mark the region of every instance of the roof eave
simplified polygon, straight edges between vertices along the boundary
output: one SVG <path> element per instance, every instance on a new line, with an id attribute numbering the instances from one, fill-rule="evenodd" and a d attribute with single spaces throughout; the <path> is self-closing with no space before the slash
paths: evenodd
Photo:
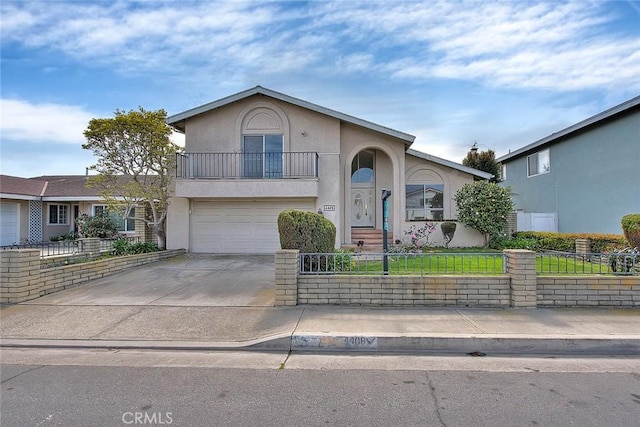
<path id="1" fill-rule="evenodd" d="M 408 149 L 406 153 L 415 157 L 421 158 L 429 161 L 467 173 L 488 180 L 494 177 L 494 175 L 474 168 L 468 167 L 458 163 L 435 156 L 412 149 Z"/>
<path id="2" fill-rule="evenodd" d="M 638 96 L 584 120 L 532 143 L 496 159 L 497 162 L 504 162 L 521 156 L 526 153 L 538 148 L 551 144 L 574 133 L 581 131 L 589 127 L 598 125 L 607 120 L 611 119 L 620 114 L 626 113 L 636 107 L 640 106 L 640 96 Z"/>

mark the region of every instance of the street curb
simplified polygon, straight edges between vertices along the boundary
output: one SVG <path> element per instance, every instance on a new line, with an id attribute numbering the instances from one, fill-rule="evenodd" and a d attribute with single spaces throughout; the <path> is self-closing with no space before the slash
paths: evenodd
<path id="1" fill-rule="evenodd" d="M 394 353 L 424 353 L 472 354 L 555 355 L 640 355 L 640 335 L 596 336 L 542 336 L 472 334 L 419 336 L 415 335 L 383 335 L 295 334 L 283 333 L 253 340 L 229 342 L 139 340 L 18 339 L 1 339 L 0 348 L 114 349 L 209 351 L 267 351 L 320 352 L 353 352 L 373 354 Z"/>
<path id="2" fill-rule="evenodd" d="M 73 349 L 127 349 L 150 350 L 173 350 L 198 351 L 290 351 L 291 333 L 286 333 L 252 340 L 232 342 L 175 341 L 157 340 L 121 340 L 45 339 L 1 339 L 0 348 L 42 348 Z"/>
<path id="3" fill-rule="evenodd" d="M 525 336 L 485 335 L 431 336 L 382 336 L 346 335 L 305 334 L 307 335 L 292 335 L 291 351 L 311 352 L 351 351 L 376 353 L 397 352 L 469 353 L 534 355 L 547 354 L 562 354 L 566 355 L 579 354 L 602 355 L 640 355 L 640 336 L 605 336 L 601 337 L 589 336 Z"/>

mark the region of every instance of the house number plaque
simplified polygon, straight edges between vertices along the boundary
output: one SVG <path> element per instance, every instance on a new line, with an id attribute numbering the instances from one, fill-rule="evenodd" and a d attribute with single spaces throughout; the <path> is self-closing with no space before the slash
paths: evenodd
<path id="1" fill-rule="evenodd" d="M 323 211 L 335 211 L 336 209 L 336 205 L 323 205 Z"/>

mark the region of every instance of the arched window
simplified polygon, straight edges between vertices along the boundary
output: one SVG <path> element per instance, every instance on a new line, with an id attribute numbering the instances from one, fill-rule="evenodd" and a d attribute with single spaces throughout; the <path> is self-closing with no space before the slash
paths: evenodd
<path id="1" fill-rule="evenodd" d="M 284 123 L 276 111 L 263 107 L 259 107 L 248 112 L 242 122 L 242 158 L 243 178 L 282 178 L 283 172 Z"/>
<path id="2" fill-rule="evenodd" d="M 357 154 L 352 161 L 351 176 L 352 183 L 374 183 L 374 151 L 365 150 Z"/>

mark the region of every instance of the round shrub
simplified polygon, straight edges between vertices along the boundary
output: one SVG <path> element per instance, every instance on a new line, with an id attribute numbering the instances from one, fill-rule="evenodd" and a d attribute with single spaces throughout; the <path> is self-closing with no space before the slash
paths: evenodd
<path id="1" fill-rule="evenodd" d="M 281 247 L 283 249 L 297 249 L 304 253 L 329 253 L 334 251 L 336 234 L 336 229 L 334 224 L 322 215 L 314 212 L 308 212 L 293 210 L 287 210 L 280 213 L 278 220 L 278 225 Z"/>
<path id="2" fill-rule="evenodd" d="M 622 229 L 625 237 L 629 244 L 633 248 L 640 248 L 640 214 L 630 214 L 624 216 L 621 221 Z"/>

